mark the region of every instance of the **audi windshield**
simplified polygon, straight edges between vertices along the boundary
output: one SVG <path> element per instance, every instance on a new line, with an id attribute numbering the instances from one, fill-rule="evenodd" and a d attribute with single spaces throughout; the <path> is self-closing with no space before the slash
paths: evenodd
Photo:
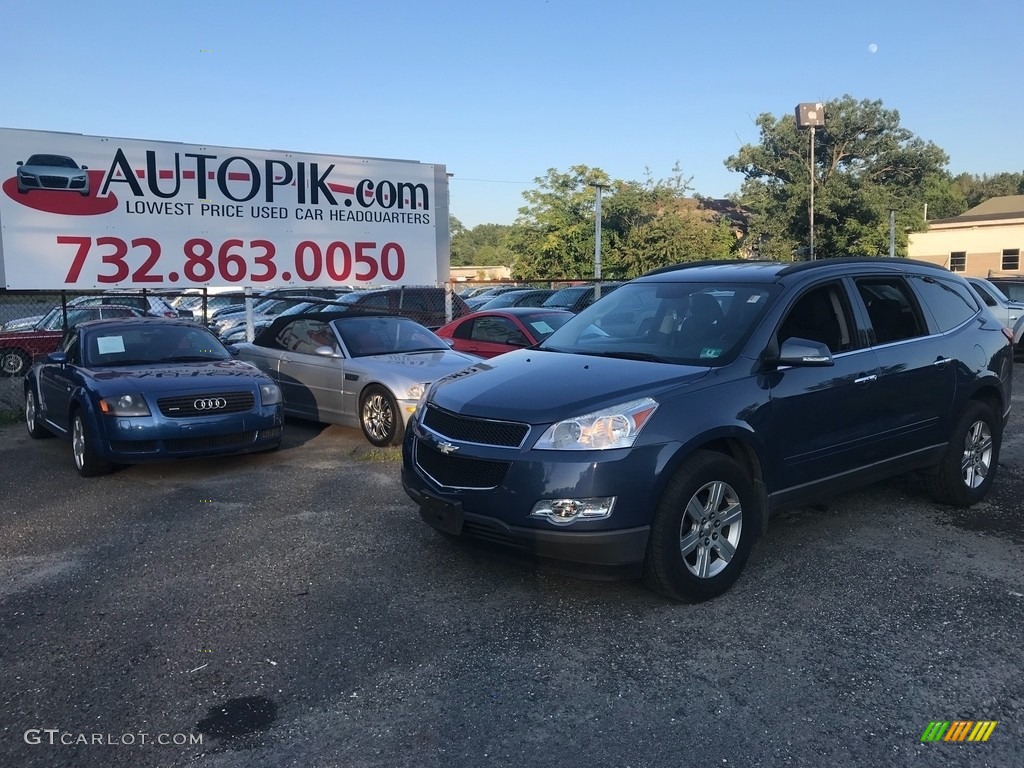
<path id="1" fill-rule="evenodd" d="M 86 367 L 144 365 L 190 362 L 211 362 L 231 359 L 231 355 L 224 346 L 211 332 L 197 325 L 185 324 L 150 325 L 140 324 L 135 326 L 126 323 L 106 326 L 89 334 L 83 351 Z"/>

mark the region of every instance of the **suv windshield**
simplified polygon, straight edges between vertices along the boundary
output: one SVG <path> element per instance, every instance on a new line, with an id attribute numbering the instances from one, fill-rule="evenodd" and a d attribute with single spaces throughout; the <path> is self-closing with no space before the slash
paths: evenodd
<path id="1" fill-rule="evenodd" d="M 654 282 L 641 282 L 625 285 L 573 318 L 544 341 L 539 348 L 550 351 L 639 359 L 676 364 L 703 365 L 718 365 L 733 359 L 769 303 L 774 288 L 765 284 Z"/>

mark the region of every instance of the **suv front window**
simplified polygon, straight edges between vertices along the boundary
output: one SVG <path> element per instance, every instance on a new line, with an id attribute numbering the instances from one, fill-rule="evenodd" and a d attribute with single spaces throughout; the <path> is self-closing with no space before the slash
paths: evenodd
<path id="1" fill-rule="evenodd" d="M 653 282 L 639 282 L 626 285 L 582 312 L 553 333 L 540 347 L 544 350 L 692 365 L 722 365 L 735 356 L 770 302 L 773 288 L 765 284 Z"/>

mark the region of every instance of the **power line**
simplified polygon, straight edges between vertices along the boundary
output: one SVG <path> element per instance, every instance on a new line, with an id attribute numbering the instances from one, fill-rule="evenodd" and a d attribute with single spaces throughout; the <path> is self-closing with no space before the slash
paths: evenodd
<path id="1" fill-rule="evenodd" d="M 484 179 L 460 177 L 457 175 L 452 175 L 449 180 L 451 182 L 462 181 L 466 181 L 488 183 L 513 184 L 526 185 L 532 185 L 536 183 L 535 181 L 516 181 L 506 180 Z"/>

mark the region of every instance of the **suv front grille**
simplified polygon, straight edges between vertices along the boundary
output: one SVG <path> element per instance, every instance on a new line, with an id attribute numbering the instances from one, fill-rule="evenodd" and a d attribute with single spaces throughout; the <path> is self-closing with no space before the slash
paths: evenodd
<path id="1" fill-rule="evenodd" d="M 528 424 L 468 417 L 453 413 L 428 404 L 423 417 L 423 425 L 432 431 L 451 440 L 501 447 L 521 447 L 530 429 Z"/>
<path id="2" fill-rule="evenodd" d="M 207 393 L 165 397 L 158 399 L 157 403 L 163 415 L 174 418 L 212 416 L 248 411 L 253 408 L 255 400 L 253 393 L 249 391 L 235 392 Z"/>
<path id="3" fill-rule="evenodd" d="M 510 462 L 494 461 L 454 455 L 446 455 L 420 440 L 416 440 L 414 446 L 414 459 L 418 468 L 435 482 L 443 487 L 481 490 L 492 489 L 501 485 L 510 466 Z"/>

